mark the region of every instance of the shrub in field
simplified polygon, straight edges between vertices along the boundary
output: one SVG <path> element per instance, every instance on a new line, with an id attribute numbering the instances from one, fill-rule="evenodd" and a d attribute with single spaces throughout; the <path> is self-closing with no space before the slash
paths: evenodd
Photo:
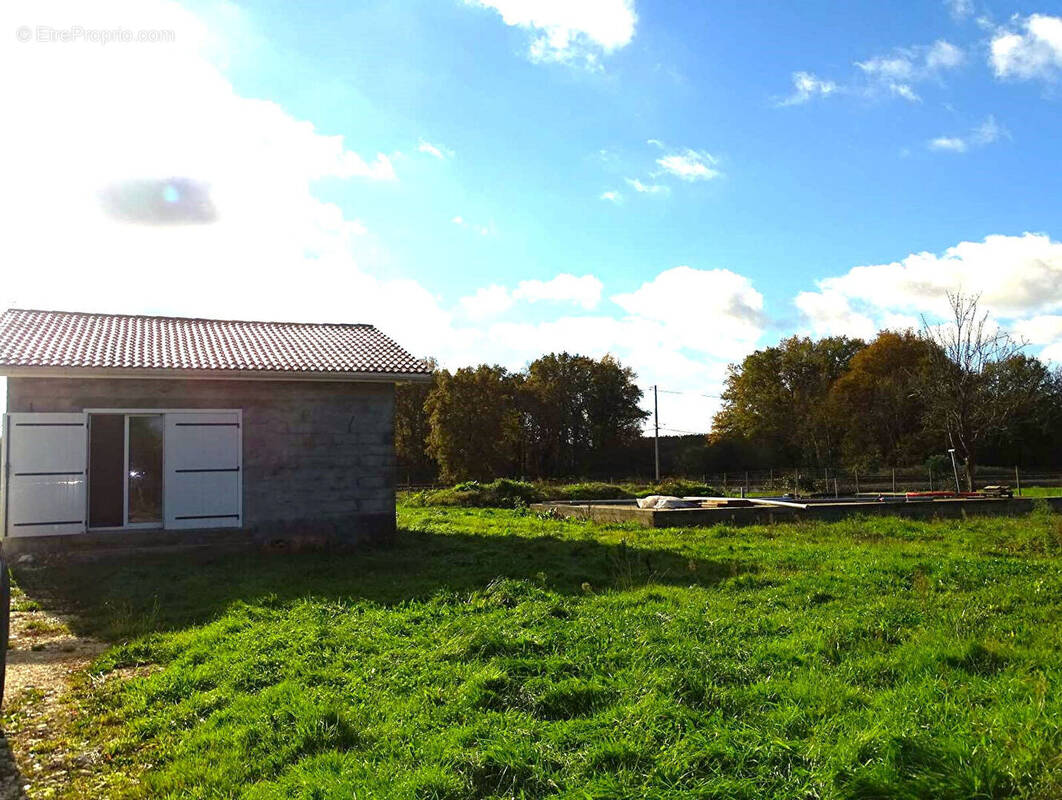
<path id="1" fill-rule="evenodd" d="M 542 489 L 542 493 L 549 499 L 564 500 L 594 500 L 627 499 L 633 498 L 634 494 L 617 485 L 599 482 L 585 482 L 573 484 L 546 487 Z"/>
<path id="2" fill-rule="evenodd" d="M 407 497 L 407 504 L 417 506 L 435 505 L 442 506 L 517 508 L 542 500 L 542 492 L 531 483 L 506 479 L 498 479 L 491 482 L 481 483 L 477 481 L 469 481 L 457 484 L 451 488 L 419 492 Z"/>
<path id="3" fill-rule="evenodd" d="M 634 496 L 643 497 L 656 494 L 680 497 L 687 496 L 716 496 L 720 494 L 719 490 L 704 484 L 675 479 L 671 479 L 637 490 Z"/>

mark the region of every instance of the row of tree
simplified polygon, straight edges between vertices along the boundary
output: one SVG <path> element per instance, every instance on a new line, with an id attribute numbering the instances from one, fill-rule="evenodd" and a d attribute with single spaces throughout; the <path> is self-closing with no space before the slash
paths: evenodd
<path id="1" fill-rule="evenodd" d="M 524 372 L 511 372 L 499 366 L 482 365 L 453 371 L 436 370 L 430 384 L 401 384 L 396 391 L 395 438 L 400 473 L 409 479 L 450 481 L 520 475 L 542 478 L 595 474 L 629 456 L 629 450 L 639 440 L 646 413 L 638 406 L 642 396 L 633 372 L 608 355 L 600 360 L 563 353 L 546 355 L 532 362 Z"/>
<path id="2" fill-rule="evenodd" d="M 846 466 L 865 469 L 916 464 L 953 447 L 964 466 L 968 486 L 974 486 L 977 464 L 991 462 L 1057 466 L 1062 438 L 1062 373 L 1021 352 L 1024 344 L 994 326 L 978 308 L 977 297 L 949 295 L 952 319 L 945 325 L 924 324 L 922 331 L 882 332 L 871 342 L 832 336 L 817 341 L 794 337 L 752 354 L 729 370 L 721 411 L 715 416 L 708 444 L 728 451 L 734 468 L 752 466 Z"/>
<path id="3" fill-rule="evenodd" d="M 686 474 L 791 467 L 844 467 L 863 470 L 919 464 L 954 447 L 972 487 L 978 463 L 1058 466 L 1062 449 L 1062 373 L 1023 353 L 1022 343 L 991 325 L 972 296 L 949 295 L 953 319 L 947 325 L 925 325 L 921 331 L 882 332 L 871 342 L 840 336 L 816 340 L 794 337 L 753 353 L 728 370 L 722 405 L 707 436 L 678 438 L 661 450 L 664 472 Z M 609 356 L 599 360 L 563 353 L 543 356 L 518 373 L 487 365 L 435 372 L 431 384 L 401 384 L 396 393 L 395 435 L 401 479 L 421 482 L 520 476 L 539 478 L 624 477 L 646 474 L 652 463 L 652 445 L 641 435 L 646 413 L 639 406 L 642 396 L 631 370 Z"/>

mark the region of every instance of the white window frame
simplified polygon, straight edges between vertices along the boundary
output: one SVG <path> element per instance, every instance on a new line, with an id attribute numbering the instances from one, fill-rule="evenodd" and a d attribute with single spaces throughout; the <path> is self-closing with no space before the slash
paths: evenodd
<path id="1" fill-rule="evenodd" d="M 159 417 L 163 424 L 163 435 L 165 431 L 165 415 L 161 413 L 123 413 L 124 427 L 124 449 L 123 456 L 124 460 L 123 479 L 123 519 L 126 523 L 118 530 L 153 529 L 160 529 L 165 527 L 165 505 L 166 501 L 165 480 L 166 472 L 165 445 L 163 440 L 163 476 L 161 518 L 159 522 L 129 523 L 129 440 L 130 418 L 135 417 Z M 86 493 L 87 501 L 91 499 L 91 474 L 90 474 Z M 89 528 L 86 516 L 86 530 L 106 530 L 115 528 Z M 91 415 L 87 427 L 91 436 Z"/>
<path id="2" fill-rule="evenodd" d="M 238 471 L 238 509 L 240 528 L 244 527 L 243 504 L 243 422 L 242 409 L 170 408 L 165 409 L 149 408 L 86 408 L 83 412 L 86 416 L 86 437 L 90 434 L 90 415 L 97 414 L 124 415 L 125 435 L 123 485 L 123 520 L 128 520 L 128 428 L 130 416 L 159 415 L 163 417 L 163 426 L 165 431 L 165 414 L 194 414 L 199 413 L 236 414 L 240 432 L 240 444 L 237 461 Z M 165 529 L 167 496 L 166 477 L 170 474 L 167 449 L 163 446 L 163 508 L 162 521 L 158 523 L 143 523 L 125 524 L 121 526 L 89 527 L 89 508 L 92 476 L 90 470 L 86 488 L 85 507 L 86 533 L 101 533 L 134 530 L 154 530 Z M 86 461 L 88 461 L 91 442 L 86 438 Z"/>

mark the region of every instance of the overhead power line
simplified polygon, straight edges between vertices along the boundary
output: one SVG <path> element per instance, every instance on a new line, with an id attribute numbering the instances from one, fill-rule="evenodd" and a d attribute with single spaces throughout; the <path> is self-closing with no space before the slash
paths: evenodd
<path id="1" fill-rule="evenodd" d="M 713 399 L 721 399 L 721 395 L 715 395 L 698 392 L 682 390 L 673 390 L 659 389 L 656 390 L 660 393 L 679 395 L 687 395 L 698 396 Z M 649 387 L 647 388 L 651 389 L 654 387 Z"/>

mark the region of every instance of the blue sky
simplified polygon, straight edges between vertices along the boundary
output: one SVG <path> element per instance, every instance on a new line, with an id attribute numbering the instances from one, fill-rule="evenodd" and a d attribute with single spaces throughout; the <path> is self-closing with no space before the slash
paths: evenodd
<path id="1" fill-rule="evenodd" d="M 452 366 L 491 360 L 516 368 L 550 349 L 616 354 L 650 382 L 674 389 L 666 424 L 675 431 L 706 430 L 726 364 L 789 333 L 869 335 L 882 326 L 905 327 L 940 312 L 945 289 L 978 290 L 995 317 L 1030 340 L 1030 350 L 1062 362 L 1062 246 L 1059 242 L 1062 5 L 975 2 L 827 3 L 469 0 L 418 2 L 183 4 L 152 0 L 99 5 L 33 3 L 3 11 L 6 27 L 34 32 L 4 53 L 5 67 L 33 77 L 6 91 L 8 106 L 24 109 L 5 151 L 14 179 L 4 191 L 18 234 L 5 254 L 28 269 L 0 281 L 6 304 L 108 311 L 375 322 L 412 350 Z M 220 220 L 208 230 L 147 229 L 104 218 L 92 198 L 118 178 L 185 176 L 211 186 Z M 90 31 L 172 31 L 171 41 L 91 41 Z M 40 27 L 83 30 L 79 40 L 56 43 Z"/>
<path id="2" fill-rule="evenodd" d="M 559 271 L 606 273 L 619 289 L 635 287 L 655 271 L 678 264 L 726 267 L 749 276 L 779 309 L 811 280 L 860 264 L 889 261 L 921 249 L 938 251 L 963 240 L 1004 232 L 1047 231 L 1056 219 L 1062 171 L 1043 169 L 1058 160 L 1059 106 L 1043 81 L 998 81 L 986 60 L 986 31 L 971 17 L 956 19 L 945 4 L 713 3 L 692 11 L 673 3 L 638 3 L 636 32 L 630 44 L 600 58 L 600 70 L 531 61 L 525 54 L 535 31 L 504 24 L 496 12 L 455 3 L 364 3 L 356 12 L 329 5 L 291 15 L 289 4 L 251 6 L 247 12 L 269 44 L 234 62 L 233 84 L 251 96 L 269 97 L 326 133 L 341 133 L 360 150 L 387 152 L 408 140 L 438 141 L 455 152 L 454 160 L 411 166 L 412 177 L 382 191 L 371 185 L 322 187 L 322 191 L 388 241 L 394 268 L 456 296 L 491 281 L 551 277 Z M 943 40 L 964 48 L 964 65 L 916 83 L 921 103 L 887 95 L 834 96 L 784 108 L 777 102 L 792 93 L 791 73 L 806 71 L 840 83 L 862 79 L 854 63 Z M 691 147 L 719 158 L 720 179 L 690 183 L 652 176 L 663 150 L 647 143 L 654 138 L 675 152 Z M 991 116 L 1010 133 L 988 147 L 961 155 L 926 148 L 935 137 L 965 135 Z M 453 215 L 494 227 L 492 236 L 476 238 L 451 225 Z M 638 196 L 625 178 L 667 186 L 668 196 Z M 623 194 L 622 205 L 596 201 L 606 190 Z M 1006 3 L 994 11 L 1002 21 L 1021 9 Z"/>

